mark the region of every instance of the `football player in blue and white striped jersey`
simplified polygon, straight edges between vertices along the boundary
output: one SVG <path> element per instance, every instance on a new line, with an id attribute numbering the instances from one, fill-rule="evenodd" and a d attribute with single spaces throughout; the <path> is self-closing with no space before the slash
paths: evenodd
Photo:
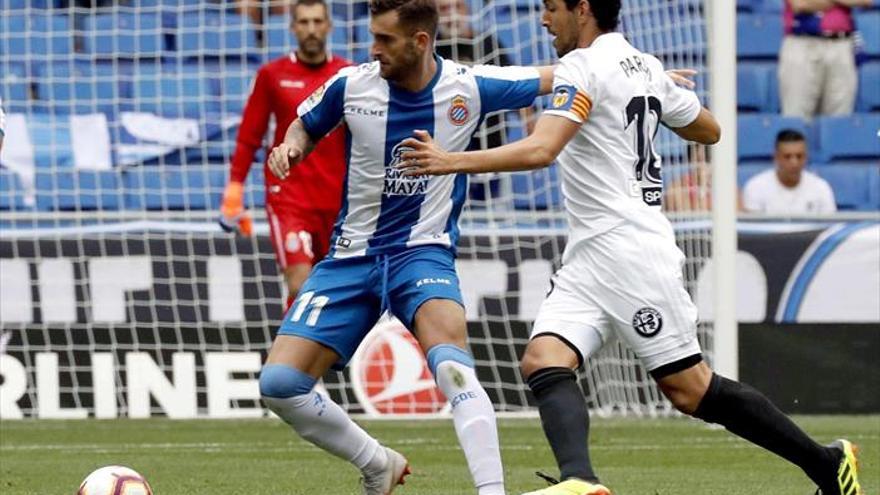
<path id="1" fill-rule="evenodd" d="M 549 93 L 552 85 L 552 67 L 535 68 L 480 66 L 469 67 L 435 56 L 433 47 L 439 15 L 433 0 L 375 0 L 371 1 L 372 63 L 343 69 L 301 105 L 283 143 L 273 149 L 268 163 L 274 174 L 284 178 L 316 142 L 339 125 L 345 125 L 347 166 L 342 205 L 327 258 L 316 266 L 282 324 L 260 377 L 261 394 L 266 404 L 307 440 L 361 469 L 365 494 L 389 494 L 409 471 L 405 457 L 381 445 L 351 421 L 340 407 L 314 391 L 315 382 L 330 368 L 342 369 L 372 326 L 386 310 L 401 320 L 420 342 L 436 382 L 451 403 L 456 433 L 480 495 L 504 495 L 504 482 L 493 405 L 477 379 L 466 341 L 466 320 L 454 262 L 459 218 L 466 197 L 467 179 L 465 175 L 444 177 L 406 176 L 397 167 L 406 148 L 400 144 L 417 129 L 428 129 L 447 149 L 464 150 L 487 113 L 526 107 L 539 95 Z"/>

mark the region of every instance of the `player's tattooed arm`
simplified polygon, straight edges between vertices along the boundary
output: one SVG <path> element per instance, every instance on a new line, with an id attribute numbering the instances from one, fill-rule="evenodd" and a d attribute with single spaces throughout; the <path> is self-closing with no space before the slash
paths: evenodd
<path id="1" fill-rule="evenodd" d="M 294 166 L 304 159 L 312 150 L 315 144 L 305 129 L 304 125 L 300 119 L 296 119 L 288 128 L 285 135 L 284 141 L 272 150 L 269 157 L 268 165 L 273 174 L 280 179 L 285 179 L 289 174 L 290 168 Z"/>
<path id="2" fill-rule="evenodd" d="M 496 148 L 470 152 L 448 152 L 439 147 L 425 130 L 415 131 L 415 137 L 405 140 L 402 145 L 413 149 L 402 154 L 403 159 L 398 168 L 404 169 L 405 175 L 442 175 L 460 173 L 504 172 L 538 169 L 550 165 L 562 149 L 580 128 L 581 124 L 566 118 L 552 115 L 543 115 L 537 122 L 534 132 L 524 139 Z"/>

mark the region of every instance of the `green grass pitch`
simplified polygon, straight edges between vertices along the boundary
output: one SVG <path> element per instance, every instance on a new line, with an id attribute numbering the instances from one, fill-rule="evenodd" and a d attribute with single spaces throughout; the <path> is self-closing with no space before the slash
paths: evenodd
<path id="1" fill-rule="evenodd" d="M 214 494 L 301 494 L 306 495 L 357 494 L 357 471 L 297 438 L 287 426 L 277 420 L 217 421 L 179 421 L 158 419 L 68 422 L 60 421 L 5 421 L 0 424 L 0 492 L 4 495 L 29 494 L 73 494 L 87 472 L 106 464 L 126 464 L 146 475 L 157 495 Z M 797 468 L 720 430 L 689 419 L 593 419 L 592 452 L 598 472 L 617 495 L 813 495 L 813 487 Z M 364 421 L 364 426 L 382 441 L 407 455 L 415 472 L 395 494 L 406 495 L 474 494 L 468 471 L 456 441 L 451 421 Z M 555 475 L 555 466 L 537 419 L 507 419 L 499 421 L 508 493 L 515 494 L 545 486 L 533 473 L 537 469 Z M 800 416 L 795 420 L 824 443 L 844 434 L 862 447 L 861 475 L 867 495 L 880 494 L 880 416 L 814 417 Z"/>

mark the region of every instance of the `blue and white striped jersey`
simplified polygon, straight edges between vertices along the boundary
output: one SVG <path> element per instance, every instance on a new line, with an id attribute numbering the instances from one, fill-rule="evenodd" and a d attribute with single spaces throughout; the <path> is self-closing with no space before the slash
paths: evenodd
<path id="1" fill-rule="evenodd" d="M 329 257 L 338 258 L 393 252 L 408 247 L 430 244 L 446 246 L 454 251 L 458 236 L 458 219 L 467 194 L 467 179 L 465 175 L 404 177 L 395 167 L 405 149 L 399 143 L 413 135 L 413 130 L 427 130 L 443 150 L 462 151 L 466 149 L 474 132 L 488 112 L 526 107 L 539 95 L 539 73 L 535 68 L 484 66 L 470 67 L 436 57 L 438 72 L 424 90 L 415 93 L 393 86 L 380 76 L 378 62 L 343 69 L 298 107 L 298 114 L 311 138 L 316 141 L 341 123 L 346 125 L 347 169 L 341 210 L 334 230 Z"/>

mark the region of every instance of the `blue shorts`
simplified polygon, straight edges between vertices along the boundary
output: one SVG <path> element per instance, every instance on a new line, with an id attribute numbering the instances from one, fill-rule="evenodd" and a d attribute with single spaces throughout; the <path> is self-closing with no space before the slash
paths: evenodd
<path id="1" fill-rule="evenodd" d="M 338 259 L 325 259 L 315 266 L 285 317 L 277 334 L 298 336 L 320 343 L 334 350 L 341 358 L 332 368 L 339 370 L 345 367 L 361 342 L 387 308 L 412 332 L 416 312 L 423 303 L 431 299 L 450 299 L 463 306 L 455 264 L 455 257 L 448 249 L 438 246 L 419 246 L 398 253 Z"/>

